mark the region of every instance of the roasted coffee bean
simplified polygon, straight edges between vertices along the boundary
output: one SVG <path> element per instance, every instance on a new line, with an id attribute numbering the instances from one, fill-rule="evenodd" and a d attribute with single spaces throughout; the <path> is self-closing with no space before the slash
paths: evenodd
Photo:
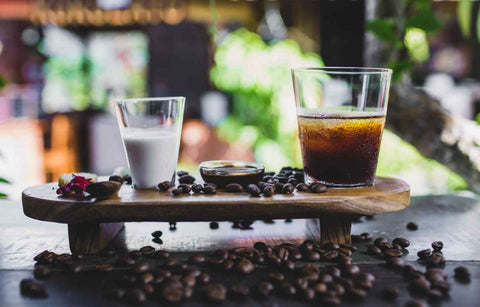
<path id="1" fill-rule="evenodd" d="M 436 253 L 438 252 L 433 252 L 431 256 L 426 259 L 427 268 L 428 267 L 435 267 L 444 266 L 446 261 L 442 254 Z"/>
<path id="2" fill-rule="evenodd" d="M 361 238 L 364 240 L 371 240 L 373 237 L 370 233 L 366 232 L 362 233 L 359 235 L 363 237 Z"/>
<path id="3" fill-rule="evenodd" d="M 280 290 L 283 296 L 291 297 L 295 295 L 296 293 L 296 289 L 292 284 L 288 282 L 285 282 L 281 284 Z"/>
<path id="4" fill-rule="evenodd" d="M 200 184 L 194 184 L 191 186 L 191 190 L 192 192 L 197 194 L 202 192 L 203 190 L 203 186 Z"/>
<path id="5" fill-rule="evenodd" d="M 410 283 L 411 290 L 418 293 L 425 293 L 429 291 L 430 289 L 431 284 L 426 278 L 422 277 L 414 279 Z"/>
<path id="6" fill-rule="evenodd" d="M 158 250 L 154 253 L 153 258 L 158 259 L 166 259 L 170 258 L 170 254 L 165 250 Z"/>
<path id="7" fill-rule="evenodd" d="M 327 293 L 327 285 L 325 283 L 319 282 L 320 283 L 316 283 L 313 289 L 316 290 L 314 291 L 320 294 L 324 294 Z"/>
<path id="8" fill-rule="evenodd" d="M 36 282 L 32 279 L 23 279 L 20 284 L 20 290 L 22 295 L 31 297 L 40 298 L 44 298 L 48 296 L 47 291 L 45 284 Z"/>
<path id="9" fill-rule="evenodd" d="M 275 190 L 274 186 L 268 185 L 263 189 L 263 195 L 266 197 L 270 197 L 274 195 L 275 194 Z"/>
<path id="10" fill-rule="evenodd" d="M 189 175 L 185 175 L 181 176 L 178 180 L 180 183 L 185 184 L 192 184 L 195 180 L 195 178 L 193 176 Z"/>
<path id="11" fill-rule="evenodd" d="M 388 249 L 383 252 L 386 257 L 400 257 L 404 254 L 403 253 L 401 250 L 395 249 Z"/>
<path id="12" fill-rule="evenodd" d="M 355 265 L 351 264 L 350 265 L 346 265 L 343 269 L 343 275 L 348 276 L 352 276 L 359 273 L 360 271 L 359 267 Z"/>
<path id="13" fill-rule="evenodd" d="M 273 290 L 273 286 L 272 284 L 268 282 L 263 281 L 259 283 L 256 288 L 256 292 L 257 296 L 261 298 L 265 298 L 269 296 L 271 291 Z"/>
<path id="14" fill-rule="evenodd" d="M 121 300 L 125 295 L 125 290 L 124 290 L 120 288 L 112 288 L 107 294 L 107 298 L 115 300 Z"/>
<path id="15" fill-rule="evenodd" d="M 219 228 L 219 226 L 218 222 L 212 221 L 214 222 L 210 222 L 209 227 L 214 230 Z"/>
<path id="16" fill-rule="evenodd" d="M 390 286 L 383 289 L 382 288 L 381 295 L 382 297 L 387 300 L 393 300 L 399 297 L 400 293 L 399 289 L 396 287 Z"/>
<path id="17" fill-rule="evenodd" d="M 288 249 L 287 249 L 283 247 L 282 247 L 280 248 L 276 251 L 277 256 L 283 261 L 286 260 L 290 259 L 289 258 L 289 253 Z"/>
<path id="18" fill-rule="evenodd" d="M 393 268 L 400 268 L 404 267 L 405 263 L 403 259 L 395 257 L 390 257 L 392 258 L 387 258 L 386 263 L 387 266 Z"/>
<path id="19" fill-rule="evenodd" d="M 382 246 L 383 245 L 389 243 L 387 239 L 385 238 L 380 237 L 374 240 L 374 245 L 378 247 Z"/>
<path id="20" fill-rule="evenodd" d="M 156 238 L 160 238 L 163 234 L 163 232 L 159 230 L 158 230 L 156 231 L 155 231 L 151 233 L 152 237 Z"/>
<path id="21" fill-rule="evenodd" d="M 283 261 L 281 265 L 283 269 L 293 271 L 295 269 L 295 265 L 293 261 L 289 260 L 284 260 L 286 261 Z"/>
<path id="22" fill-rule="evenodd" d="M 176 188 L 172 190 L 171 193 L 174 196 L 178 196 L 182 194 L 183 193 L 183 189 L 181 188 Z"/>
<path id="23" fill-rule="evenodd" d="M 321 273 L 318 278 L 318 282 L 324 283 L 327 284 L 333 282 L 333 278 L 332 275 L 329 274 L 324 272 L 325 273 Z"/>
<path id="24" fill-rule="evenodd" d="M 418 230 L 418 224 L 414 222 L 409 222 L 406 227 L 407 227 L 407 229 L 411 231 L 415 231 Z"/>
<path id="25" fill-rule="evenodd" d="M 254 271 L 254 265 L 250 260 L 243 258 L 238 261 L 235 266 L 235 270 L 239 273 L 245 275 L 249 274 Z"/>
<path id="26" fill-rule="evenodd" d="M 235 299 L 241 299 L 245 298 L 249 295 L 250 291 L 248 286 L 241 284 L 235 284 L 230 287 L 229 292 L 230 296 Z"/>
<path id="27" fill-rule="evenodd" d="M 304 275 L 315 274 L 319 274 L 320 272 L 320 271 L 319 267 L 315 264 L 305 264 L 302 269 L 303 276 Z"/>
<path id="28" fill-rule="evenodd" d="M 403 238 L 395 238 L 392 242 L 393 244 L 397 244 L 403 248 L 407 248 L 410 244 L 410 243 L 407 239 Z"/>
<path id="29" fill-rule="evenodd" d="M 431 282 L 438 281 L 443 281 L 447 278 L 447 274 L 441 269 L 437 268 L 428 268 L 425 273 L 425 277 Z"/>
<path id="30" fill-rule="evenodd" d="M 450 285 L 447 281 L 434 281 L 436 282 L 432 282 L 432 286 L 431 287 L 440 291 L 445 294 L 447 294 L 450 290 L 451 286 Z"/>
<path id="31" fill-rule="evenodd" d="M 423 302 L 419 300 L 411 300 L 409 301 L 403 306 L 408 307 L 427 307 L 428 305 Z"/>
<path id="32" fill-rule="evenodd" d="M 280 182 L 276 182 L 274 185 L 276 193 L 281 193 L 283 188 L 284 184 Z"/>
<path id="33" fill-rule="evenodd" d="M 177 176 L 180 177 L 190 174 L 188 172 L 180 170 L 181 171 L 177 171 Z"/>
<path id="34" fill-rule="evenodd" d="M 443 245 L 444 246 L 442 241 L 433 241 L 431 245 L 434 251 L 440 251 L 443 249 Z"/>
<path id="35" fill-rule="evenodd" d="M 227 192 L 242 192 L 243 190 L 243 186 L 237 183 L 232 183 L 227 185 L 226 184 L 225 188 Z"/>
<path id="36" fill-rule="evenodd" d="M 320 301 L 321 306 L 330 307 L 336 307 L 341 305 L 341 300 L 337 297 L 325 296 L 327 297 L 322 297 Z"/>
<path id="37" fill-rule="evenodd" d="M 196 284 L 196 280 L 195 276 L 191 275 L 187 275 L 182 278 L 182 282 L 185 287 L 194 287 Z"/>
<path id="38" fill-rule="evenodd" d="M 369 247 L 368 245 L 367 252 L 368 254 L 377 256 L 382 254 L 382 253 L 381 249 L 376 246 L 372 245 L 370 245 Z"/>
<path id="39" fill-rule="evenodd" d="M 268 274 L 268 278 L 271 282 L 276 283 L 284 282 L 285 278 L 284 274 L 277 272 L 272 272 Z"/>
<path id="40" fill-rule="evenodd" d="M 295 251 L 290 252 L 289 259 L 295 261 L 303 259 L 303 256 L 301 252 L 297 250 L 293 250 Z"/>
<path id="41" fill-rule="evenodd" d="M 261 192 L 260 188 L 256 185 L 255 184 L 251 184 L 247 186 L 247 190 L 250 195 L 254 197 L 256 197 L 260 196 Z"/>
<path id="42" fill-rule="evenodd" d="M 431 256 L 431 250 L 429 249 L 423 249 L 425 250 L 420 250 L 417 254 L 417 256 L 421 259 L 426 259 L 426 258 Z"/>
<path id="43" fill-rule="evenodd" d="M 232 269 L 234 267 L 235 263 L 231 260 L 227 259 L 228 260 L 223 261 L 222 266 L 223 270 L 228 271 Z"/>
<path id="44" fill-rule="evenodd" d="M 165 301 L 170 302 L 177 302 L 181 301 L 184 295 L 184 291 L 182 287 L 179 287 L 175 285 L 171 285 L 167 284 L 162 287 L 161 292 L 161 296 Z"/>
<path id="45" fill-rule="evenodd" d="M 216 194 L 216 187 L 209 185 L 208 186 L 204 186 L 203 191 L 204 194 L 209 194 L 207 195 Z"/>
<path id="46" fill-rule="evenodd" d="M 288 179 L 288 177 L 280 175 L 276 175 L 275 174 L 274 179 L 276 179 L 281 183 L 286 184 Z"/>
<path id="47" fill-rule="evenodd" d="M 465 267 L 463 266 L 459 266 L 454 269 L 454 277 L 458 280 L 470 280 L 471 274 L 469 270 Z"/>
<path id="48" fill-rule="evenodd" d="M 281 192 L 283 194 L 289 194 L 293 193 L 294 189 L 294 185 L 293 185 L 289 183 L 288 183 L 284 185 Z"/>
<path id="49" fill-rule="evenodd" d="M 325 249 L 330 251 L 333 250 L 337 250 L 341 247 L 337 244 L 332 242 L 327 242 L 323 245 L 323 249 L 324 247 Z"/>
<path id="50" fill-rule="evenodd" d="M 319 253 L 315 251 L 310 251 L 305 254 L 305 259 L 308 261 L 319 261 L 321 258 L 320 253 Z"/>
<path id="51" fill-rule="evenodd" d="M 393 243 L 392 246 L 392 248 L 397 250 L 402 251 L 403 249 L 399 244 Z"/>
<path id="52" fill-rule="evenodd" d="M 170 259 L 168 259 L 164 262 L 164 266 L 170 268 L 177 266 L 178 262 L 174 259 L 168 258 Z"/>
<path id="53" fill-rule="evenodd" d="M 121 183 L 123 183 L 123 178 L 120 176 L 116 175 L 112 175 L 109 177 L 109 181 L 113 181 Z"/>
<path id="54" fill-rule="evenodd" d="M 49 277 L 51 274 L 51 272 L 49 268 L 41 265 L 40 266 L 36 266 L 34 270 L 34 274 L 35 278 L 41 279 L 44 278 Z"/>
<path id="55" fill-rule="evenodd" d="M 137 273 L 143 273 L 151 270 L 149 263 L 145 262 L 141 262 L 134 265 L 134 271 Z"/>
<path id="56" fill-rule="evenodd" d="M 339 253 L 338 252 L 337 250 L 330 250 L 332 251 L 327 251 L 329 252 L 324 253 L 322 258 L 329 261 L 333 260 L 337 258 Z"/>
<path id="57" fill-rule="evenodd" d="M 389 249 L 393 249 L 393 245 L 387 242 L 385 243 L 381 243 L 376 247 L 379 247 L 382 251 L 383 252 L 384 252 Z"/>
<path id="58" fill-rule="evenodd" d="M 148 256 L 153 255 L 154 251 L 155 253 L 155 248 L 151 246 L 145 246 L 141 248 L 140 249 L 139 251 L 143 254 L 141 255 Z"/>
<path id="59" fill-rule="evenodd" d="M 315 193 L 323 193 L 327 191 L 327 187 L 324 185 L 320 183 L 313 183 L 309 186 L 310 192 Z"/>
<path id="60" fill-rule="evenodd" d="M 204 255 L 200 254 L 195 254 L 191 256 L 190 256 L 188 261 L 193 264 L 197 264 L 205 262 L 205 258 Z"/>
<path id="61" fill-rule="evenodd" d="M 352 264 L 352 258 L 344 255 L 340 253 L 336 260 L 339 267 L 344 267 L 344 266 Z"/>
<path id="62" fill-rule="evenodd" d="M 163 240 L 159 238 L 153 238 L 152 241 L 153 242 L 161 245 L 162 243 L 163 245 Z"/>
<path id="63" fill-rule="evenodd" d="M 216 303 L 225 301 L 227 292 L 226 288 L 221 284 L 209 284 L 204 287 L 204 292 L 205 298 L 209 301 L 214 302 Z"/>
<path id="64" fill-rule="evenodd" d="M 172 221 L 170 222 L 169 223 L 169 230 L 173 231 L 176 230 L 176 222 Z"/>
<path id="65" fill-rule="evenodd" d="M 273 179 L 273 176 L 269 175 L 267 175 L 263 177 L 262 180 L 263 182 L 267 182 L 269 180 Z"/>
<path id="66" fill-rule="evenodd" d="M 332 292 L 335 293 L 335 296 L 343 296 L 345 293 L 345 288 L 342 284 L 338 283 L 332 283 L 327 285 L 328 289 Z M 349 288 L 353 287 L 352 286 L 351 281 L 350 282 L 348 285 Z"/>
<path id="67" fill-rule="evenodd" d="M 295 178 L 290 178 L 287 180 L 287 184 L 290 184 L 294 187 L 299 184 L 298 180 Z"/>
<path id="68" fill-rule="evenodd" d="M 342 247 L 338 249 L 339 253 L 343 254 L 344 256 L 351 257 L 352 255 L 352 251 L 348 248 Z"/>
<path id="69" fill-rule="evenodd" d="M 355 300 L 362 300 L 366 298 L 367 294 L 364 290 L 356 288 L 352 288 L 346 292 L 346 296 L 350 299 Z"/>
<path id="70" fill-rule="evenodd" d="M 213 183 L 204 183 L 204 187 L 210 186 L 215 188 L 216 189 L 217 189 L 217 185 Z"/>
<path id="71" fill-rule="evenodd" d="M 341 276 L 341 272 L 339 268 L 332 266 L 327 268 L 327 273 L 331 275 L 331 276 L 335 278 L 339 278 Z"/>
<path id="72" fill-rule="evenodd" d="M 311 301 L 315 299 L 316 294 L 315 290 L 311 288 L 308 288 L 300 291 L 301 296 L 304 300 Z"/>
<path id="73" fill-rule="evenodd" d="M 309 189 L 308 185 L 307 185 L 304 183 L 300 183 L 296 185 L 296 187 L 297 191 L 301 192 L 305 192 L 310 190 Z"/>
<path id="74" fill-rule="evenodd" d="M 189 194 L 191 190 L 191 186 L 187 184 L 181 184 L 177 186 L 177 189 L 182 189 L 182 193 L 185 194 Z"/>
<path id="75" fill-rule="evenodd" d="M 172 187 L 173 187 L 172 183 L 169 181 L 164 181 L 158 184 L 158 188 L 162 191 L 166 191 Z"/>
<path id="76" fill-rule="evenodd" d="M 113 181 L 103 181 L 101 182 L 97 182 L 89 184 L 85 187 L 85 191 L 89 193 L 90 195 L 95 197 L 98 199 L 105 199 L 116 193 L 120 188 L 121 186 L 121 182 Z"/>

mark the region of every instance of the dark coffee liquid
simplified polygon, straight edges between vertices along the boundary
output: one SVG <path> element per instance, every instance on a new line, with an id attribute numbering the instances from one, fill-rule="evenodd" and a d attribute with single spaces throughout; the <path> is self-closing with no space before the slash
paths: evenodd
<path id="1" fill-rule="evenodd" d="M 249 184 L 258 184 L 262 178 L 265 170 L 252 166 L 242 166 L 225 165 L 212 168 L 201 168 L 200 171 L 201 175 L 205 182 L 210 183 L 214 183 L 217 187 L 222 188 L 231 183 L 236 183 L 240 184 L 245 187 Z"/>
<path id="2" fill-rule="evenodd" d="M 364 113 L 353 113 L 346 115 L 315 115 L 299 116 L 299 133 L 305 174 L 315 181 L 319 181 L 327 185 L 343 187 L 369 185 L 373 184 L 383 129 L 386 116 L 373 114 L 369 116 Z"/>

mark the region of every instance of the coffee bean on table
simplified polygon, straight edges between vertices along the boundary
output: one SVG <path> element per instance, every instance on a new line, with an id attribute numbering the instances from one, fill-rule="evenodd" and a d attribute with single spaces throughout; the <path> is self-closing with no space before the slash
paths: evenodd
<path id="1" fill-rule="evenodd" d="M 250 195 L 254 197 L 256 197 L 260 196 L 261 192 L 260 188 L 256 185 L 255 184 L 251 184 L 247 186 L 247 190 Z"/>
<path id="2" fill-rule="evenodd" d="M 364 240 L 371 240 L 373 237 L 370 233 L 366 232 L 362 233 L 359 235 L 363 237 L 361 238 Z"/>
<path id="3" fill-rule="evenodd" d="M 177 302 L 181 301 L 184 295 L 184 291 L 182 287 L 177 287 L 179 286 L 172 285 L 167 282 L 168 283 L 165 283 L 161 290 L 161 296 L 165 301 L 170 302 Z"/>
<path id="4" fill-rule="evenodd" d="M 443 249 L 443 245 L 444 246 L 442 241 L 433 241 L 431 245 L 434 251 L 440 251 Z"/>
<path id="5" fill-rule="evenodd" d="M 304 183 L 300 183 L 296 185 L 296 187 L 297 191 L 301 192 L 305 192 L 310 190 L 309 189 L 308 185 L 307 185 Z"/>
<path id="6" fill-rule="evenodd" d="M 190 256 L 188 261 L 193 264 L 197 264 L 205 262 L 205 257 L 203 255 L 199 254 L 195 254 L 191 256 Z"/>
<path id="7" fill-rule="evenodd" d="M 219 226 L 218 222 L 214 221 L 211 221 L 209 225 L 210 229 L 213 229 L 214 230 L 219 228 Z"/>
<path id="8" fill-rule="evenodd" d="M 151 255 L 155 252 L 155 248 L 151 246 L 145 246 L 139 249 L 141 250 L 139 250 L 142 254 L 142 255 L 146 256 L 150 256 Z"/>
<path id="9" fill-rule="evenodd" d="M 231 183 L 227 185 L 226 184 L 225 188 L 227 192 L 242 192 L 243 190 L 243 186 L 237 183 Z"/>
<path id="10" fill-rule="evenodd" d="M 393 244 L 397 244 L 403 248 L 409 247 L 410 243 L 407 239 L 403 238 L 395 238 L 392 242 Z"/>
<path id="11" fill-rule="evenodd" d="M 359 273 L 360 271 L 359 267 L 355 265 L 351 264 L 346 266 L 343 269 L 343 275 L 348 276 L 352 276 Z"/>
<path id="12" fill-rule="evenodd" d="M 250 291 L 248 286 L 241 284 L 235 284 L 231 286 L 229 290 L 230 296 L 232 296 L 232 298 L 237 299 L 244 298 L 248 296 Z"/>
<path id="13" fill-rule="evenodd" d="M 249 274 L 254 271 L 254 265 L 250 260 L 243 258 L 245 259 L 241 259 L 236 263 L 235 268 L 237 272 L 242 274 L 245 275 Z"/>
<path id="14" fill-rule="evenodd" d="M 407 229 L 411 231 L 415 231 L 418 230 L 418 224 L 414 222 L 409 222 L 406 227 L 407 227 Z"/>
<path id="15" fill-rule="evenodd" d="M 36 282 L 32 279 L 23 279 L 20 284 L 20 290 L 22 295 L 31 297 L 40 298 L 44 298 L 48 296 L 47 291 L 45 284 Z"/>
<path id="16" fill-rule="evenodd" d="M 423 249 L 425 250 L 420 250 L 417 254 L 417 256 L 421 259 L 425 259 L 430 256 L 431 256 L 431 250 L 429 249 Z"/>
<path id="17" fill-rule="evenodd" d="M 405 263 L 403 259 L 396 257 L 392 257 L 387 259 L 386 264 L 388 267 L 395 268 L 401 268 L 405 266 Z"/>
<path id="18" fill-rule="evenodd" d="M 184 176 L 189 174 L 189 173 L 185 171 L 180 170 L 178 171 L 177 172 L 177 176 L 180 177 Z"/>
<path id="19" fill-rule="evenodd" d="M 263 189 L 263 193 L 265 197 L 270 197 L 274 195 L 275 194 L 275 190 L 274 186 L 270 185 L 268 185 Z"/>
<path id="20" fill-rule="evenodd" d="M 319 253 L 315 251 L 310 251 L 306 253 L 305 258 L 308 261 L 319 261 L 321 258 L 320 253 Z M 338 253 L 337 254 L 338 256 Z"/>
<path id="21" fill-rule="evenodd" d="M 371 255 L 381 255 L 382 253 L 381 249 L 376 246 L 372 245 L 369 245 L 367 249 L 367 253 Z"/>
<path id="22" fill-rule="evenodd" d="M 456 280 L 462 283 L 468 283 L 470 282 L 471 274 L 469 270 L 465 267 L 463 266 L 459 266 L 454 269 L 454 276 Z"/>
<path id="23" fill-rule="evenodd" d="M 323 259 L 331 261 L 332 260 L 333 260 L 337 258 L 339 253 L 338 252 L 337 250 L 332 250 L 330 251 L 329 251 L 323 254 Z"/>
<path id="24" fill-rule="evenodd" d="M 399 297 L 400 293 L 399 289 L 396 287 L 390 286 L 383 289 L 382 288 L 381 295 L 382 297 L 387 300 L 393 300 Z"/>
<path id="25" fill-rule="evenodd" d="M 216 194 L 216 187 L 211 185 L 208 185 L 203 187 L 203 193 L 208 195 L 215 194 Z"/>
<path id="26" fill-rule="evenodd" d="M 152 237 L 156 238 L 160 238 L 163 234 L 163 232 L 159 230 L 158 230 L 156 231 L 155 231 L 151 233 Z"/>
<path id="27" fill-rule="evenodd" d="M 313 183 L 309 186 L 310 192 L 315 193 L 323 193 L 327 191 L 327 187 L 324 185 L 320 183 Z"/>
<path id="28" fill-rule="evenodd" d="M 143 273 L 151 270 L 149 263 L 145 262 L 141 262 L 134 265 L 134 271 L 137 273 Z"/>
<path id="29" fill-rule="evenodd" d="M 226 297 L 227 291 L 224 285 L 220 284 L 210 284 L 205 286 L 203 290 L 205 297 L 208 301 L 214 302 L 216 303 L 225 301 Z"/>
<path id="30" fill-rule="evenodd" d="M 373 243 L 375 246 L 380 247 L 380 246 L 388 243 L 388 240 L 386 238 L 380 237 L 376 239 L 375 239 Z"/>
<path id="31" fill-rule="evenodd" d="M 181 189 L 182 189 L 182 193 L 185 194 L 189 194 L 191 190 L 191 186 L 187 184 L 181 184 L 176 188 Z"/>
<path id="32" fill-rule="evenodd" d="M 164 181 L 158 184 L 158 188 L 162 191 L 166 191 L 172 187 L 173 187 L 172 183 L 169 181 Z"/>
<path id="33" fill-rule="evenodd" d="M 426 278 L 422 277 L 414 279 L 410 283 L 410 288 L 414 291 L 418 293 L 425 293 L 429 291 L 430 289 L 431 284 Z"/>
<path id="34" fill-rule="evenodd" d="M 197 193 L 197 194 L 202 192 L 203 190 L 203 186 L 200 184 L 193 184 L 191 187 L 191 189 L 193 193 Z"/>
<path id="35" fill-rule="evenodd" d="M 383 252 L 385 256 L 390 257 L 399 257 L 403 255 L 403 252 L 401 250 L 395 249 L 388 249 Z"/>
<path id="36" fill-rule="evenodd" d="M 37 266 L 36 266 L 34 270 L 34 274 L 35 278 L 40 278 L 38 279 L 49 277 L 51 274 L 51 272 L 49 268 L 41 265 Z"/>
<path id="37" fill-rule="evenodd" d="M 181 188 L 176 188 L 172 190 L 171 193 L 174 196 L 178 196 L 182 194 L 183 194 L 183 189 Z"/>
<path id="38" fill-rule="evenodd" d="M 181 176 L 178 180 L 180 183 L 185 184 L 191 184 L 195 181 L 195 177 L 194 177 L 190 175 L 185 175 Z"/>
<path id="39" fill-rule="evenodd" d="M 282 189 L 282 194 L 289 194 L 293 193 L 294 189 L 294 185 L 293 185 L 289 183 L 288 183 L 284 185 Z"/>

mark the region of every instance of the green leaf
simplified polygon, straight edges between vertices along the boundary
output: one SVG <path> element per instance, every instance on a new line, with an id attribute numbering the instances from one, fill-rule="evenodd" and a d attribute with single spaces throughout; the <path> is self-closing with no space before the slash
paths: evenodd
<path id="1" fill-rule="evenodd" d="M 12 184 L 11 183 L 11 182 L 4 178 L 0 177 L 0 183 Z"/>
<path id="2" fill-rule="evenodd" d="M 477 14 L 476 26 L 477 28 L 477 41 L 479 41 L 480 43 L 480 9 Z"/>
<path id="3" fill-rule="evenodd" d="M 442 25 L 439 20 L 435 17 L 434 12 L 429 9 L 421 9 L 423 10 L 418 10 L 416 14 L 407 19 L 405 23 L 406 27 L 413 27 L 421 29 L 427 32 L 434 32 L 440 29 Z"/>
<path id="4" fill-rule="evenodd" d="M 0 192 L 0 199 L 5 198 L 9 197 L 8 196 L 7 194 L 3 193 Z"/>
<path id="5" fill-rule="evenodd" d="M 1 76 L 0 77 L 0 89 L 5 86 L 6 82 L 4 78 Z"/>
<path id="6" fill-rule="evenodd" d="M 391 19 L 375 19 L 368 21 L 366 26 L 367 30 L 374 34 L 380 40 L 392 43 L 396 43 L 398 39 L 396 33 L 394 26 L 394 21 Z"/>
<path id="7" fill-rule="evenodd" d="M 413 64 L 411 60 L 403 60 L 401 61 L 397 61 L 389 63 L 387 66 L 393 70 L 392 80 L 395 81 L 399 81 L 404 73 L 408 71 L 412 68 Z"/>
<path id="8" fill-rule="evenodd" d="M 459 0 L 457 8 L 457 17 L 461 31 L 464 37 L 469 37 L 471 31 L 470 27 L 471 21 L 471 14 L 473 3 L 473 1 L 469 0 Z M 478 27 L 478 23 L 477 21 L 477 25 Z"/>

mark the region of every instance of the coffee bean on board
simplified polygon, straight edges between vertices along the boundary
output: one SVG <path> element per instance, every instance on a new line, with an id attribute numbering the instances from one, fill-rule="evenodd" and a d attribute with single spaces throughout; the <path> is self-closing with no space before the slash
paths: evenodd
<path id="1" fill-rule="evenodd" d="M 182 193 L 185 194 L 189 194 L 191 190 L 191 186 L 187 184 L 182 184 L 178 185 L 177 189 L 182 189 Z"/>
<path id="2" fill-rule="evenodd" d="M 429 249 L 423 249 L 425 250 L 420 250 L 417 254 L 417 256 L 421 259 L 425 259 L 430 256 L 431 256 L 431 250 Z"/>
<path id="3" fill-rule="evenodd" d="M 381 249 L 376 246 L 372 245 L 369 245 L 367 249 L 367 253 L 371 255 L 381 255 L 382 253 Z"/>
<path id="4" fill-rule="evenodd" d="M 170 188 L 173 187 L 172 183 L 169 181 L 164 181 L 158 184 L 158 188 L 162 191 L 166 191 Z"/>
<path id="5" fill-rule="evenodd" d="M 192 184 L 195 180 L 195 178 L 193 176 L 189 175 L 183 175 L 185 176 L 181 176 L 178 180 L 180 183 L 185 184 Z"/>
<path id="6" fill-rule="evenodd" d="M 250 260 L 246 259 L 241 259 L 236 263 L 235 268 L 235 270 L 240 273 L 244 275 L 250 274 L 250 273 L 254 271 L 254 265 Z"/>
<path id="7" fill-rule="evenodd" d="M 150 256 L 151 255 L 155 252 L 155 248 L 151 246 L 145 246 L 141 248 L 140 249 L 140 253 L 141 251 L 142 255 L 146 256 Z"/>
<path id="8" fill-rule="evenodd" d="M 415 231 L 418 230 L 418 224 L 414 222 L 409 222 L 406 227 L 407 227 L 407 229 L 411 231 Z"/>
<path id="9" fill-rule="evenodd" d="M 182 194 L 183 193 L 183 189 L 181 188 L 176 188 L 172 190 L 171 193 L 174 196 L 178 196 Z"/>
<path id="10" fill-rule="evenodd" d="M 442 241 L 433 241 L 431 245 L 434 251 L 440 251 L 443 249 L 443 245 L 444 246 Z"/>
<path id="11" fill-rule="evenodd" d="M 157 238 L 161 237 L 163 234 L 163 232 L 159 230 L 158 230 L 156 231 L 155 231 L 151 233 L 152 237 Z"/>
<path id="12" fill-rule="evenodd" d="M 254 197 L 256 197 L 260 196 L 261 192 L 260 188 L 256 185 L 255 184 L 251 184 L 247 186 L 247 190 L 250 195 Z"/>
<path id="13" fill-rule="evenodd" d="M 305 192 L 310 190 L 309 189 L 308 185 L 307 185 L 304 183 L 300 183 L 296 185 L 296 187 L 297 191 L 301 192 Z"/>
<path id="14" fill-rule="evenodd" d="M 320 183 L 313 183 L 309 186 L 310 192 L 315 193 L 323 193 L 327 191 L 327 187 L 324 185 Z"/>
<path id="15" fill-rule="evenodd" d="M 203 190 L 203 186 L 200 184 L 193 184 L 191 187 L 191 189 L 193 193 L 197 193 L 197 194 L 202 192 Z"/>
<path id="16" fill-rule="evenodd" d="M 204 292 L 205 298 L 209 301 L 216 303 L 222 302 L 225 301 L 226 297 L 227 291 L 224 285 L 220 284 L 209 284 L 204 287 Z"/>
<path id="17" fill-rule="evenodd" d="M 225 188 L 227 192 L 242 192 L 243 190 L 243 186 L 237 183 L 231 183 L 227 185 L 226 184 Z"/>
<path id="18" fill-rule="evenodd" d="M 395 238 L 392 242 L 393 244 L 397 244 L 403 248 L 409 247 L 410 243 L 407 239 L 403 238 Z"/>
<path id="19" fill-rule="evenodd" d="M 284 185 L 282 189 L 282 194 L 289 194 L 293 193 L 294 189 L 294 185 L 293 185 L 289 183 L 288 183 Z"/>
<path id="20" fill-rule="evenodd" d="M 274 186 L 270 185 L 268 185 L 263 189 L 263 193 L 265 197 L 270 197 L 274 195 L 275 194 L 275 190 Z"/>
<path id="21" fill-rule="evenodd" d="M 216 187 L 211 185 L 208 185 L 203 187 L 203 193 L 206 194 L 216 194 Z"/>

